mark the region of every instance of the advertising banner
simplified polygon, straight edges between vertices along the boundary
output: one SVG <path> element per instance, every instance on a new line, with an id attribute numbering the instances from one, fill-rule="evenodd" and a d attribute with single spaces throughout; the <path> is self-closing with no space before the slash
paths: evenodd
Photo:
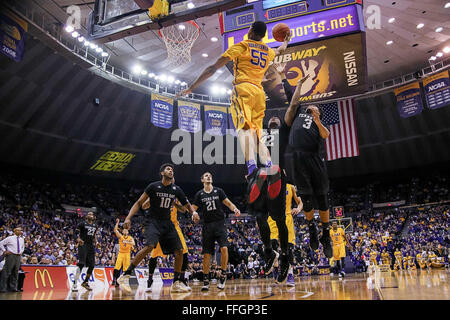
<path id="1" fill-rule="evenodd" d="M 195 103 L 188 102 L 179 100 L 178 103 L 178 127 L 183 130 L 189 132 L 193 133 L 197 132 L 201 130 L 201 124 L 200 105 Z"/>
<path id="2" fill-rule="evenodd" d="M 394 89 L 394 93 L 396 97 L 397 101 L 397 105 L 398 111 L 401 117 L 406 118 L 417 115 L 421 113 L 423 109 L 421 90 L 419 82 L 415 82 L 408 85 L 400 87 L 401 88 Z"/>
<path id="3" fill-rule="evenodd" d="M 17 62 L 22 61 L 25 49 L 25 35 L 28 29 L 28 24 L 24 20 L 19 18 L 13 13 L 3 8 L 0 12 L 0 51 L 7 56 Z"/>
<path id="4" fill-rule="evenodd" d="M 206 105 L 204 106 L 205 112 L 205 130 L 211 135 L 218 135 L 222 136 L 226 134 L 228 117 L 228 112 L 226 107 Z"/>
<path id="5" fill-rule="evenodd" d="M 447 70 L 437 74 L 423 79 L 423 84 L 428 107 L 431 109 L 435 109 L 450 105 L 450 86 L 449 71 Z"/>
<path id="6" fill-rule="evenodd" d="M 155 94 L 152 94 L 151 99 L 151 123 L 156 126 L 163 128 L 168 129 L 172 127 L 173 119 L 173 99 L 163 96 Z"/>
<path id="7" fill-rule="evenodd" d="M 283 20 L 280 22 L 287 24 L 291 30 L 291 39 L 290 44 L 299 44 L 323 38 L 334 37 L 345 34 L 362 31 L 364 30 L 364 25 L 360 19 L 362 17 L 361 6 L 356 5 L 337 8 L 304 16 L 300 16 Z M 224 51 L 226 51 L 229 47 L 246 39 L 249 29 L 247 28 L 229 32 L 224 34 L 223 43 Z M 275 40 L 272 35 L 272 30 L 280 21 L 279 21 L 267 22 L 267 34 L 263 41 L 271 48 L 279 47 L 282 43 Z"/>
<path id="8" fill-rule="evenodd" d="M 305 103 L 323 100 L 330 100 L 364 93 L 367 88 L 367 70 L 365 46 L 365 33 L 359 33 L 301 45 L 290 47 L 283 54 L 276 57 L 274 62 L 285 66 L 285 74 L 293 92 L 299 80 L 308 74 L 309 78 L 303 84 L 301 93 L 300 102 Z M 277 108 L 284 107 L 287 101 L 282 84 L 280 75 L 272 65 L 266 73 L 266 80 L 263 84 L 268 99 L 267 108 Z"/>

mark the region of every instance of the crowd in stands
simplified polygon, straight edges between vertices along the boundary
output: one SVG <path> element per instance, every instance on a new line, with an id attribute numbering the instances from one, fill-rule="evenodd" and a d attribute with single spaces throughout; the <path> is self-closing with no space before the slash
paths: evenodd
<path id="1" fill-rule="evenodd" d="M 35 178 L 20 178 L 8 174 L 0 176 L 0 240 L 11 234 L 14 227 L 19 225 L 23 228 L 26 244 L 22 263 L 28 264 L 73 265 L 77 263 L 76 230 L 82 219 L 75 213 L 66 213 L 63 204 L 97 209 L 96 220 L 99 230 L 96 246 L 96 264 L 100 266 L 114 265 L 114 246 L 117 241 L 113 229 L 116 217 L 124 217 L 142 192 L 142 188 L 127 188 L 123 190 L 90 184 L 48 183 Z M 332 205 L 344 205 L 346 214 L 351 215 L 353 223 L 347 230 L 352 249 L 346 251 L 357 271 L 366 271 L 371 262 L 382 263 L 381 253 L 385 251 L 395 260 L 394 253 L 398 248 L 405 255 L 415 256 L 419 253 L 432 251 L 447 264 L 450 244 L 449 231 L 450 204 L 426 206 L 426 204 L 450 199 L 448 180 L 444 177 L 432 176 L 428 179 L 413 178 L 407 183 L 392 185 L 372 183 L 362 187 L 349 188 L 345 191 L 335 189 L 329 194 Z M 236 220 L 228 211 L 227 223 L 230 261 L 228 272 L 230 278 L 250 278 L 263 277 L 263 250 L 255 220 L 246 216 Z M 309 235 L 303 215 L 294 217 L 296 232 L 296 245 L 294 249 L 295 270 L 300 274 L 300 269 L 312 275 L 318 272 L 318 267 L 334 263 L 324 257 L 321 250 L 313 251 L 309 248 Z M 194 280 L 201 272 L 202 265 L 201 244 L 201 225 L 194 225 L 185 214 L 178 215 L 189 250 L 189 272 Z M 367 209 L 367 204 L 386 202 L 404 200 L 409 205 L 423 203 L 424 207 Z M 131 235 L 136 239 L 136 247 L 133 256 L 144 244 L 139 216 L 132 221 Z M 232 201 L 245 213 L 245 198 L 241 196 L 230 196 Z M 159 261 L 159 267 L 173 266 L 173 255 Z M 147 266 L 147 258 L 139 266 Z M 218 268 L 213 264 L 212 273 Z"/>

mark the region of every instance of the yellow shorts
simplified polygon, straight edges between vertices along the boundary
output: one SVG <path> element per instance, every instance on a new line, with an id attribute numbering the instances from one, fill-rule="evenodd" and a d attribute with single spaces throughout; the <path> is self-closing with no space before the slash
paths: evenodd
<path id="1" fill-rule="evenodd" d="M 180 225 L 175 225 L 175 229 L 176 229 L 183 247 L 183 254 L 188 253 L 188 251 L 186 243 L 180 227 L 178 226 Z M 161 257 L 164 258 L 167 256 L 163 254 L 163 253 L 160 245 L 158 241 L 157 247 L 152 250 L 151 254 L 151 258 Z"/>
<path id="2" fill-rule="evenodd" d="M 290 214 L 286 214 L 286 225 L 288 229 L 288 243 L 295 245 L 295 229 L 292 215 Z M 271 240 L 275 239 L 279 240 L 279 235 L 277 226 L 275 221 L 269 216 L 268 220 L 267 220 L 269 225 L 270 231 L 270 238 Z"/>
<path id="3" fill-rule="evenodd" d="M 117 257 L 116 262 L 114 269 L 119 270 L 122 268 L 123 271 L 126 271 L 130 265 L 131 261 L 131 254 L 129 253 L 119 253 Z"/>
<path id="4" fill-rule="evenodd" d="M 234 126 L 237 131 L 241 130 L 254 129 L 260 138 L 262 133 L 261 131 L 263 127 L 263 120 L 265 115 L 266 105 L 266 96 L 264 91 L 261 87 L 248 83 L 242 83 L 235 86 L 232 94 L 230 107 Z"/>
<path id="5" fill-rule="evenodd" d="M 333 245 L 333 258 L 336 260 L 341 260 L 339 259 L 346 257 L 345 244 L 343 243 L 338 245 Z"/>

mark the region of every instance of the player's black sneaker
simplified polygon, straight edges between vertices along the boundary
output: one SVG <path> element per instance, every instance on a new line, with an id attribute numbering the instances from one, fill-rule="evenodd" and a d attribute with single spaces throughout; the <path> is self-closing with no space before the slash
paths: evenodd
<path id="1" fill-rule="evenodd" d="M 203 285 L 201 289 L 201 291 L 209 291 L 209 281 L 205 280 Z"/>
<path id="2" fill-rule="evenodd" d="M 319 247 L 318 232 L 316 225 L 313 223 L 309 225 L 309 226 L 310 246 L 312 250 L 316 251 Z"/>
<path id="3" fill-rule="evenodd" d="M 272 252 L 271 256 L 267 259 L 264 269 L 264 274 L 267 275 L 271 273 L 273 269 L 275 261 L 277 261 L 279 256 L 279 253 L 275 251 L 272 250 Z"/>
<path id="4" fill-rule="evenodd" d="M 289 258 L 287 254 L 282 254 L 280 258 L 280 271 L 277 280 L 278 283 L 282 283 L 287 279 L 289 268 Z"/>
<path id="5" fill-rule="evenodd" d="M 325 229 L 324 228 L 322 237 L 320 239 L 321 244 L 322 242 L 323 247 L 323 251 L 326 257 L 329 259 L 334 256 L 333 255 L 331 240 L 328 229 Z"/>
<path id="6" fill-rule="evenodd" d="M 89 285 L 87 282 L 83 282 L 81 285 L 82 287 L 89 291 L 92 291 L 92 287 L 91 289 Z"/>
<path id="7" fill-rule="evenodd" d="M 147 287 L 146 292 L 152 292 L 152 288 L 153 280 L 154 279 L 150 278 L 147 280 Z"/>
<path id="8" fill-rule="evenodd" d="M 223 290 L 225 288 L 226 278 L 227 280 L 226 276 L 222 275 L 219 279 L 219 285 L 218 283 L 217 288 Z"/>

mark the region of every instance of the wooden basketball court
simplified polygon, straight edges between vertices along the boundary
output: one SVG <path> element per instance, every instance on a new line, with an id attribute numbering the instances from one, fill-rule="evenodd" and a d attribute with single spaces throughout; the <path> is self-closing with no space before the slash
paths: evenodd
<path id="1" fill-rule="evenodd" d="M 154 284 L 152 293 L 145 293 L 145 287 L 134 287 L 132 294 L 127 294 L 119 288 L 111 287 L 104 290 L 89 292 L 82 288 L 74 294 L 68 290 L 37 290 L 33 292 L 8 293 L 0 294 L 0 300 L 257 300 L 261 301 L 266 300 L 450 300 L 450 288 L 448 280 L 449 270 L 443 269 L 441 270 L 378 272 L 374 274 L 350 274 L 341 280 L 336 276 L 317 276 L 297 278 L 295 287 L 288 287 L 284 285 L 274 285 L 272 280 L 264 279 L 242 280 L 227 281 L 226 288 L 222 291 L 216 288 L 216 284 L 212 284 L 208 293 L 201 292 L 202 282 L 191 283 L 192 293 L 170 294 L 170 287 L 165 287 L 160 284 Z"/>

